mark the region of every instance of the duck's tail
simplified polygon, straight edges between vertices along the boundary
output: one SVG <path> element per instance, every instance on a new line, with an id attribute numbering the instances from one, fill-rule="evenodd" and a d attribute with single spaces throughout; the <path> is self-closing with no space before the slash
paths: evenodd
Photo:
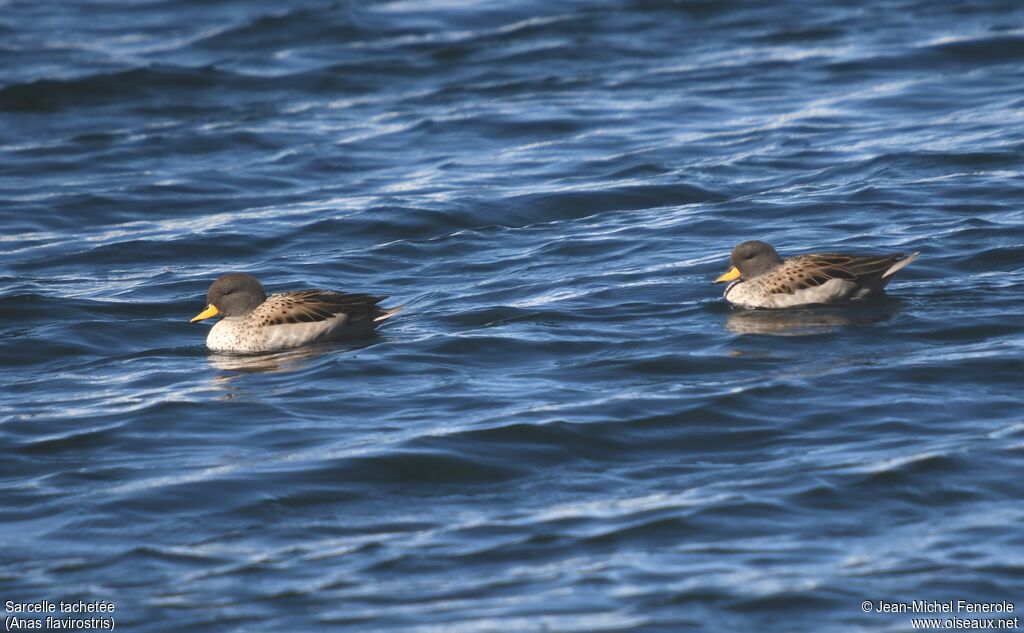
<path id="1" fill-rule="evenodd" d="M 392 308 L 384 309 L 382 314 L 374 318 L 373 320 L 375 323 L 383 321 L 390 318 L 404 309 L 405 305 L 404 304 Z"/>
<path id="2" fill-rule="evenodd" d="M 919 254 L 919 252 L 915 252 L 910 255 L 898 261 L 885 271 L 882 275 L 882 279 L 887 279 L 911 263 Z"/>

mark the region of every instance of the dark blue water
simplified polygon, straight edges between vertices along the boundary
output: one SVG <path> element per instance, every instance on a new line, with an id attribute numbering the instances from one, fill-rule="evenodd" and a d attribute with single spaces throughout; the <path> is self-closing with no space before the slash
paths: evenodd
<path id="1" fill-rule="evenodd" d="M 1024 601 L 1024 296 L 1024 5 L 1017 2 L 874 1 L 820 4 L 647 0 L 628 1 L 128 2 L 18 0 L 0 3 L 0 601 L 109 601 L 122 631 L 841 631 L 910 630 L 909 616 L 861 612 L 862 600 Z M 212 280 L 229 269 L 251 272 L 273 290 L 320 287 L 385 295 L 408 307 L 374 339 L 254 358 L 209 355 L 203 344 L 209 324 L 190 325 Z M 770 313 L 731 311 L 710 281 L 725 269 L 730 248 L 747 238 L 769 240 L 781 251 L 922 252 L 881 300 L 858 306 Z"/>

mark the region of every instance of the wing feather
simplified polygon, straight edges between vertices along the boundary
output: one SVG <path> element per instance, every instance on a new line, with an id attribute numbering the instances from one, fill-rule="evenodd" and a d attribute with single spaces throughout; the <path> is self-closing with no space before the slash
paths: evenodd
<path id="1" fill-rule="evenodd" d="M 309 289 L 272 295 L 259 309 L 262 325 L 275 325 L 320 322 L 344 315 L 348 322 L 375 319 L 386 314 L 385 310 L 376 305 L 388 297 L 347 293 L 315 289 Z"/>
<path id="2" fill-rule="evenodd" d="M 901 253 L 873 256 L 863 256 L 827 253 L 796 256 L 786 260 L 780 268 L 773 272 L 773 283 L 768 292 L 776 294 L 794 294 L 799 291 L 820 286 L 834 279 L 849 281 L 861 285 L 881 279 L 892 266 L 907 257 Z"/>

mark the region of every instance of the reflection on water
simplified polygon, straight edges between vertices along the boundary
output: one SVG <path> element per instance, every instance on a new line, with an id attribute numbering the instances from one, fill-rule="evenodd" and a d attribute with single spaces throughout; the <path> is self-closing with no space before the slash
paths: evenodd
<path id="1" fill-rule="evenodd" d="M 245 373 L 282 372 L 289 372 L 304 368 L 309 364 L 309 360 L 322 355 L 331 348 L 323 346 L 315 346 L 273 353 L 254 355 L 245 355 L 213 353 L 207 358 L 212 367 L 218 370 Z"/>
<path id="2" fill-rule="evenodd" d="M 814 306 L 797 309 L 763 310 L 735 309 L 728 314 L 725 324 L 726 329 L 737 334 L 754 334 L 784 336 L 802 336 L 829 333 L 843 327 L 873 325 L 890 319 L 902 309 L 902 302 L 897 298 L 884 298 L 880 300 L 857 304 L 846 304 L 838 306 Z"/>

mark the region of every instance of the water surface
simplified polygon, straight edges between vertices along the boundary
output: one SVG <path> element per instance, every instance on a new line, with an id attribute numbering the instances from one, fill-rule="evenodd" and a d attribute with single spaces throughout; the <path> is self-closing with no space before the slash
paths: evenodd
<path id="1" fill-rule="evenodd" d="M 0 600 L 110 600 L 125 631 L 454 631 L 909 630 L 909 617 L 861 612 L 862 600 L 1018 600 L 1024 589 L 1024 411 L 1020 389 L 1024 348 L 1024 8 L 1014 2 L 766 3 L 675 1 L 112 2 L 0 3 Z M 251 358 L 208 354 L 203 344 L 208 325 L 190 325 L 212 280 L 229 269 L 251 272 L 271 290 L 318 287 L 389 295 L 407 308 L 373 339 Z M 762 314 L 730 310 L 712 284 L 736 242 L 768 240 L 784 254 L 812 251 L 922 252 L 879 302 Z"/>

